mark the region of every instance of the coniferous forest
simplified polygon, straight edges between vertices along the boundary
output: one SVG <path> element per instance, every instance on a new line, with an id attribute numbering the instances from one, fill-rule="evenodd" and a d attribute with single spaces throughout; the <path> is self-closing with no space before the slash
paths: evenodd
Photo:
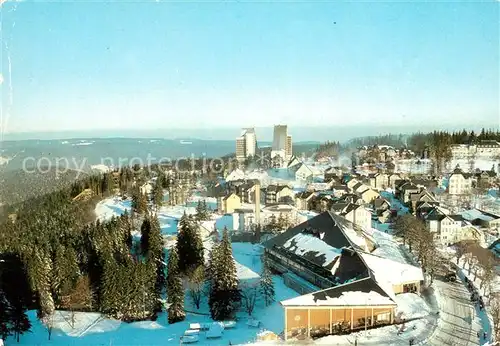
<path id="1" fill-rule="evenodd" d="M 173 323 L 185 319 L 184 298 L 187 291 L 198 309 L 202 300 L 208 301 L 213 319 L 218 320 L 232 317 L 239 307 L 240 295 L 236 269 L 227 232 L 208 254 L 209 264 L 205 266 L 205 253 L 198 222 L 209 217 L 206 204 L 199 202 L 194 216 L 184 215 L 178 224 L 178 240 L 174 248 L 166 250 L 156 213 L 163 203 L 163 191 L 173 192 L 179 177 L 165 176 L 165 169 L 150 170 L 128 167 L 116 171 L 93 176 L 86 176 L 57 190 L 31 197 L 5 207 L 0 217 L 0 339 L 12 335 L 17 338 L 31 328 L 27 310 L 36 310 L 38 318 L 44 322 L 57 310 L 96 312 L 127 322 L 156 319 L 160 311 L 168 311 L 168 322 Z M 95 208 L 98 201 L 111 196 L 131 199 L 131 211 L 107 221 L 96 221 Z M 139 186 L 150 180 L 155 177 L 150 195 L 143 194 Z"/>

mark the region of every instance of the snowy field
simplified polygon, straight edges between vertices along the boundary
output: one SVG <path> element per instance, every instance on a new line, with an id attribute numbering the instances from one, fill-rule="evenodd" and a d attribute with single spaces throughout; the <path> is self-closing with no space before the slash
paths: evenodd
<path id="1" fill-rule="evenodd" d="M 70 312 L 58 311 L 53 318 L 53 331 L 51 341 L 48 340 L 47 329 L 37 320 L 35 311 L 30 311 L 29 316 L 33 325 L 32 332 L 22 336 L 19 345 L 136 345 L 179 345 L 180 338 L 189 327 L 189 323 L 211 323 L 206 296 L 203 300 L 199 310 L 197 311 L 186 294 L 186 303 L 185 307 L 188 312 L 185 321 L 173 324 L 168 324 L 166 314 L 162 313 L 156 321 L 147 321 L 128 323 L 106 318 L 98 313 L 75 313 L 74 319 L 75 323 L 71 325 L 71 316 Z M 238 313 L 236 327 L 224 330 L 222 338 L 216 339 L 207 339 L 202 331 L 198 345 L 227 345 L 230 341 L 233 345 L 251 343 L 256 341 L 257 335 L 264 330 L 272 331 L 277 334 L 282 333 L 284 320 L 284 312 L 278 301 L 298 296 L 296 292 L 286 286 L 280 277 L 274 276 L 274 281 L 276 296 L 276 301 L 267 307 L 259 300 L 256 305 L 252 319 L 258 319 L 262 325 L 258 328 L 251 327 L 246 324 L 251 317 L 243 310 Z M 245 280 L 249 276 L 253 277 L 262 271 L 262 265 L 260 257 L 262 249 L 249 243 L 233 243 L 233 252 L 235 259 L 238 263 L 238 274 Z M 18 344 L 14 339 L 8 339 L 7 344 Z"/>
<path id="2" fill-rule="evenodd" d="M 476 159 L 472 160 L 466 159 L 454 159 L 449 163 L 448 167 L 451 171 L 458 165 L 461 169 L 467 172 L 471 170 L 471 165 L 473 170 L 478 169 L 488 171 L 492 168 L 493 165 L 497 166 L 499 162 L 493 159 Z"/>

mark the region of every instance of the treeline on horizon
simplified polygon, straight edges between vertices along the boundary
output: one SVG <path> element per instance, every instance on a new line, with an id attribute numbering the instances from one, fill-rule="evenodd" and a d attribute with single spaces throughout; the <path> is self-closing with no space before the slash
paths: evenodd
<path id="1" fill-rule="evenodd" d="M 361 137 L 352 139 L 345 143 L 341 143 L 337 141 L 328 141 L 317 146 L 317 153 L 324 153 L 328 157 L 327 153 L 338 154 L 350 154 L 358 148 L 363 146 L 388 145 L 397 148 L 406 148 L 414 151 L 417 155 L 422 156 L 427 152 L 428 153 L 434 149 L 448 147 L 454 144 L 477 144 L 481 141 L 488 140 L 500 141 L 500 131 L 492 129 L 487 129 L 483 128 L 481 131 L 477 132 L 464 129 L 460 131 L 447 131 L 419 132 L 411 134 L 386 134 L 382 135 Z"/>

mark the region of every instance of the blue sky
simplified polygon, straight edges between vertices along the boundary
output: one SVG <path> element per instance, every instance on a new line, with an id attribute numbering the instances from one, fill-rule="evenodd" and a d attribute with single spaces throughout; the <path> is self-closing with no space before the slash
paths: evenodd
<path id="1" fill-rule="evenodd" d="M 7 45 L 2 47 L 2 111 L 6 132 L 81 130 L 119 128 L 125 129 L 265 126 L 281 123 L 297 126 L 367 124 L 398 125 L 402 123 L 433 124 L 489 122 L 499 124 L 499 3 L 441 2 L 298 3 L 288 2 L 262 3 L 193 2 L 187 3 L 158 1 L 118 2 L 26 1 L 2 5 L 2 36 Z"/>

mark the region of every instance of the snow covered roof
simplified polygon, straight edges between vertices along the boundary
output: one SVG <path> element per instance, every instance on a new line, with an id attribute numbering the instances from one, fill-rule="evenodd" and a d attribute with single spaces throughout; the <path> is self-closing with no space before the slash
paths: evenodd
<path id="1" fill-rule="evenodd" d="M 378 285 L 376 281 L 369 277 L 363 279 L 337 286 L 324 290 L 289 299 L 281 302 L 282 306 L 358 306 L 363 305 L 376 306 L 395 306 L 396 304 L 386 291 Z"/>
<path id="2" fill-rule="evenodd" d="M 308 260 L 314 264 L 321 267 L 327 266 L 335 258 L 334 254 L 339 255 L 342 248 L 354 248 L 364 250 L 368 250 L 368 244 L 375 241 L 359 227 L 344 218 L 329 211 L 327 211 L 302 223 L 267 241 L 263 245 L 269 249 L 280 248 L 291 252 Z"/>
<path id="3" fill-rule="evenodd" d="M 411 265 L 398 262 L 385 258 L 363 252 L 358 252 L 368 267 L 373 273 L 379 282 L 387 282 L 392 285 L 396 285 L 409 282 L 415 282 L 424 280 L 422 269 Z"/>
<path id="4" fill-rule="evenodd" d="M 323 266 L 330 264 L 333 260 L 341 254 L 341 250 L 337 248 L 331 246 L 322 240 L 324 233 L 320 233 L 319 238 L 317 236 L 310 234 L 299 233 L 293 237 L 287 240 L 287 241 L 283 246 L 289 250 L 297 255 L 302 256 L 309 254 L 310 256 L 321 257 L 319 260 L 323 263 Z"/>
<path id="5" fill-rule="evenodd" d="M 470 209 L 472 210 L 466 210 L 460 213 L 461 216 L 466 220 L 470 221 L 478 219 L 485 221 L 492 221 L 496 219 L 492 216 L 485 214 L 479 210 L 475 209 Z"/>
<path id="6" fill-rule="evenodd" d="M 225 180 L 228 181 L 240 180 L 245 178 L 245 174 L 242 170 L 238 169 L 236 169 L 230 173 L 226 178 Z"/>

